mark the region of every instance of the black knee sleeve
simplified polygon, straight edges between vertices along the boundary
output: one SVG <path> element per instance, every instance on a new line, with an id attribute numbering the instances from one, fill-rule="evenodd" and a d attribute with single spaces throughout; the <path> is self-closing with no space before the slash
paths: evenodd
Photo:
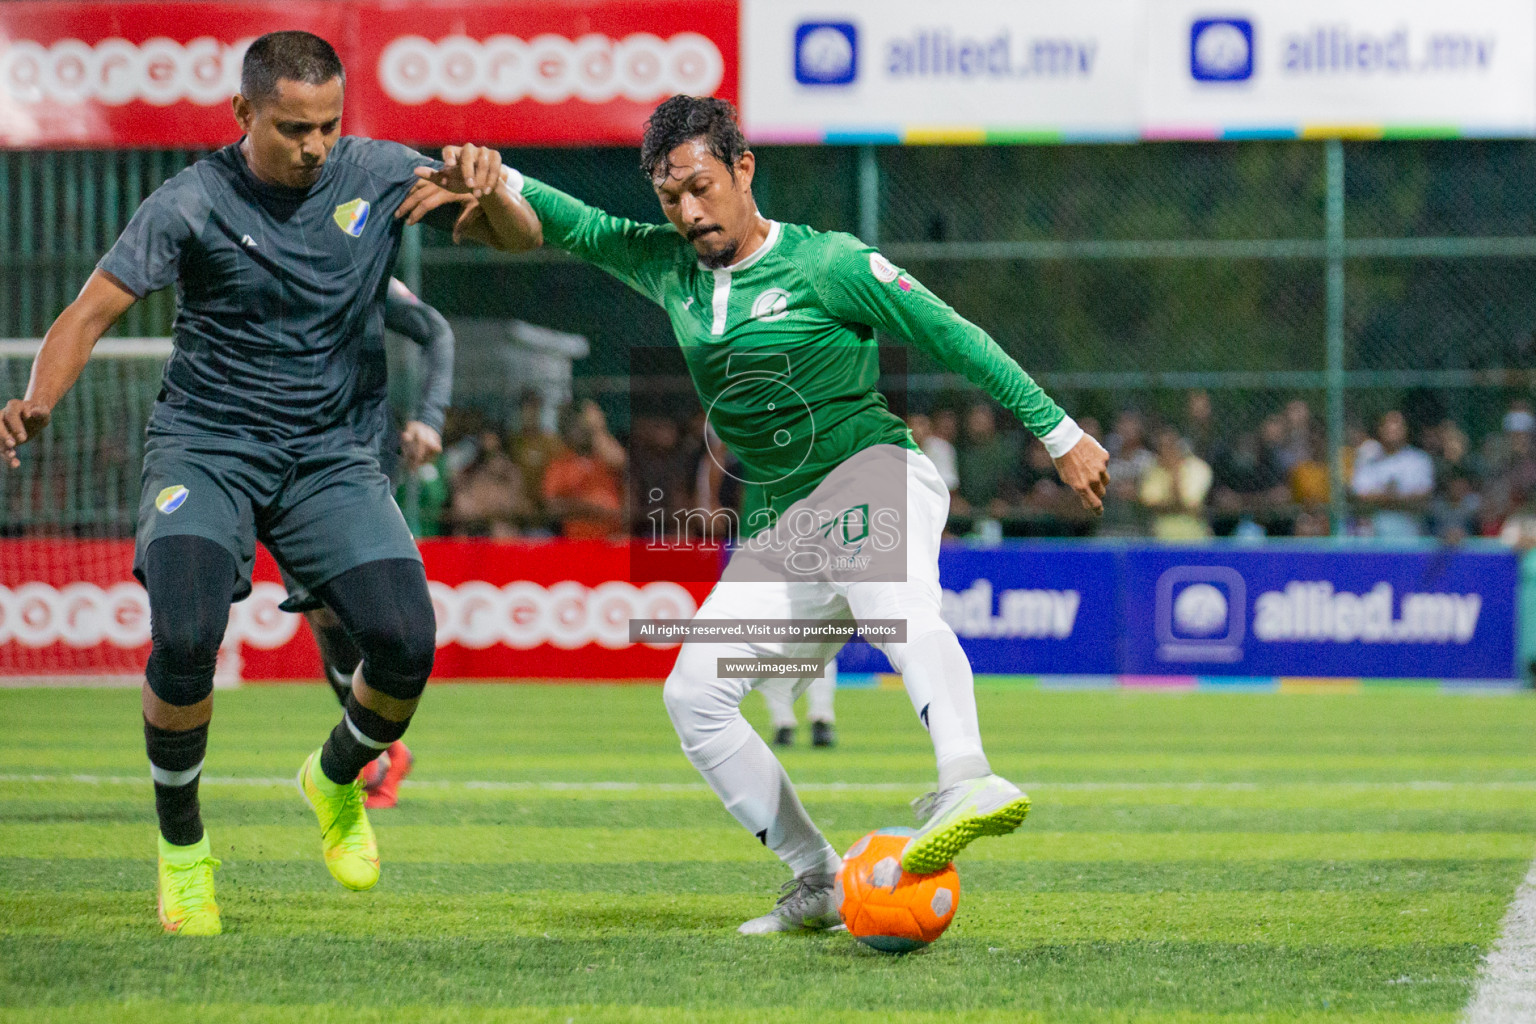
<path id="1" fill-rule="evenodd" d="M 151 609 L 152 648 L 145 676 L 152 692 L 168 704 L 179 706 L 195 705 L 211 694 L 217 653 L 228 621 L 230 605 L 238 574 L 233 556 L 218 543 L 195 535 L 164 537 L 153 542 L 146 552 L 144 573 Z"/>
<path id="2" fill-rule="evenodd" d="M 363 675 L 368 686 L 397 699 L 408 700 L 419 697 L 430 674 L 435 654 L 435 617 L 422 564 L 409 558 L 374 561 L 354 568 L 318 588 L 317 593 L 337 615 L 363 656 Z"/>

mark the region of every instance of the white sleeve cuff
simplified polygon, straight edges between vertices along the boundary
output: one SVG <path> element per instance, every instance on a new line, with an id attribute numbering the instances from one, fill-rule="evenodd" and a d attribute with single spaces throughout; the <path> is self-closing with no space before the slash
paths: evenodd
<path id="1" fill-rule="evenodd" d="M 501 170 L 501 174 L 504 181 L 515 195 L 521 195 L 523 191 L 525 182 L 524 176 L 516 169 L 504 164 Z"/>
<path id="2" fill-rule="evenodd" d="M 1071 450 L 1084 437 L 1084 430 L 1069 416 L 1065 416 L 1060 422 L 1040 439 L 1053 459 L 1061 457 Z"/>

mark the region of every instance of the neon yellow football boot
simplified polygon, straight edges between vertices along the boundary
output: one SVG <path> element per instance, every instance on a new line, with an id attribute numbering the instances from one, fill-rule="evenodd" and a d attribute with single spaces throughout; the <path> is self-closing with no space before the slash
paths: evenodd
<path id="1" fill-rule="evenodd" d="M 213 872 L 221 863 L 212 856 L 209 840 L 206 834 L 196 843 L 187 847 L 173 845 L 162 836 L 158 836 L 158 916 L 166 932 L 174 934 L 192 936 L 209 936 L 221 934 L 220 911 L 215 899 Z"/>
<path id="2" fill-rule="evenodd" d="M 925 821 L 904 849 L 901 867 L 911 874 L 929 874 L 940 870 L 974 840 L 981 837 L 1007 835 L 1020 827 L 1030 808 L 1029 798 L 1010 782 L 993 774 L 956 785 L 914 801 L 914 809 Z"/>
<path id="3" fill-rule="evenodd" d="M 376 838 L 366 815 L 362 782 L 358 779 L 339 786 L 325 777 L 319 766 L 320 750 L 306 758 L 298 776 L 299 789 L 315 813 L 322 831 L 321 844 L 327 868 L 344 887 L 355 891 L 368 890 L 377 883 L 380 871 Z"/>

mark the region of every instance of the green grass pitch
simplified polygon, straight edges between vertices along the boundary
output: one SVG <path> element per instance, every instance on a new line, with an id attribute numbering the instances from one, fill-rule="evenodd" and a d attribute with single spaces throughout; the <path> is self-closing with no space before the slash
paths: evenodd
<path id="1" fill-rule="evenodd" d="M 978 693 L 987 745 L 997 770 L 1029 785 L 1036 809 L 1017 836 L 981 841 L 962 857 L 960 909 L 950 932 L 926 952 L 902 958 L 865 952 L 844 934 L 740 938 L 734 926 L 766 909 L 784 875 L 776 860 L 733 822 L 680 754 L 655 687 L 447 686 L 430 690 L 410 737 L 419 763 L 398 810 L 375 813 L 385 873 L 372 893 L 345 893 L 324 871 L 312 816 L 287 780 L 335 721 L 335 702 L 321 685 L 219 693 L 203 794 L 227 933 L 194 942 L 159 935 L 154 908 L 154 816 L 134 691 L 0 689 L 0 1021 L 547 1022 L 1102 1022 L 1150 1024 L 1454 1022 L 1536 846 L 1536 701 L 1397 692 L 1345 696 L 1064 693 L 984 688 Z M 877 826 L 910 823 L 906 802 L 932 778 L 931 749 L 900 692 L 854 690 L 839 694 L 840 746 L 831 752 L 798 747 L 783 758 L 812 812 L 840 847 Z M 766 727 L 760 700 L 748 700 L 755 725 Z"/>

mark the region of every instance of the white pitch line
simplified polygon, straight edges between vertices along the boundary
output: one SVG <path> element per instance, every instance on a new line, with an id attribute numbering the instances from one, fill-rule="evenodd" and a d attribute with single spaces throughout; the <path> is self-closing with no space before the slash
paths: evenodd
<path id="1" fill-rule="evenodd" d="M 1020 782 L 1025 790 L 1050 791 L 1201 791 L 1242 792 L 1304 788 L 1371 791 L 1524 791 L 1536 789 L 1536 781 L 1478 781 L 1458 782 L 1438 780 L 1368 781 L 1335 780 L 1314 782 L 1279 782 L 1149 781 L 1127 782 L 1095 781 Z M 417 789 L 502 791 L 597 792 L 708 792 L 706 784 L 631 781 L 445 780 L 407 780 L 402 785 Z M 73 783 L 85 785 L 144 785 L 150 781 L 147 771 L 141 776 L 47 773 L 0 773 L 0 784 L 40 784 Z M 797 784 L 796 789 L 806 792 L 910 792 L 931 787 L 932 782 L 809 782 Z M 203 786 L 289 787 L 295 784 L 291 777 L 239 777 L 203 776 Z"/>
<path id="2" fill-rule="evenodd" d="M 1463 1024 L 1529 1024 L 1536 1019 L 1536 861 L 1531 867 L 1518 889 L 1501 925 L 1499 937 L 1483 963 L 1473 996 L 1462 1017 Z"/>

